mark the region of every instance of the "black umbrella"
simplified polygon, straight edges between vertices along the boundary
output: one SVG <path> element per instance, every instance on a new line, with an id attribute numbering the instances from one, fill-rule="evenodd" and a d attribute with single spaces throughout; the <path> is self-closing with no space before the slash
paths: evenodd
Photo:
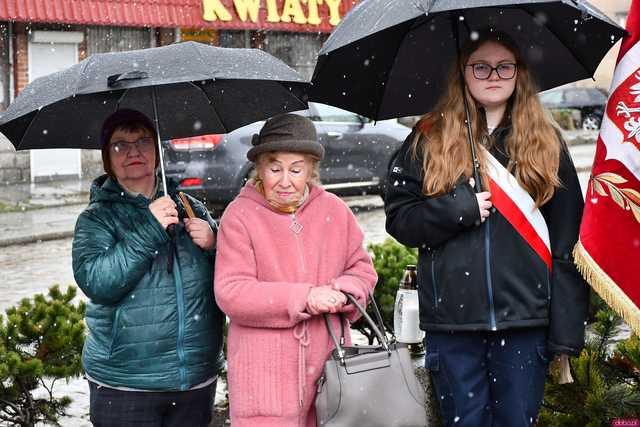
<path id="1" fill-rule="evenodd" d="M 577 0 L 364 0 L 347 14 L 322 47 L 312 81 L 311 100 L 338 106 L 378 120 L 421 114 L 430 111 L 446 86 L 447 74 L 460 46 L 472 38 L 477 30 L 490 28 L 510 35 L 517 44 L 541 90 L 582 79 L 592 77 L 602 58 L 625 31 L 586 1 Z"/>
<path id="2" fill-rule="evenodd" d="M 139 110 L 155 120 L 159 144 L 161 139 L 179 138 L 214 133 L 227 133 L 236 128 L 280 113 L 308 108 L 304 94 L 308 84 L 297 72 L 267 53 L 256 49 L 235 49 L 214 47 L 194 42 L 186 42 L 163 47 L 117 53 L 97 54 L 65 70 L 37 79 L 25 87 L 18 97 L 0 117 L 0 130 L 13 144 L 17 150 L 55 148 L 76 148 L 99 149 L 101 124 L 114 111 L 124 108 Z M 161 161 L 164 186 L 164 169 Z"/>

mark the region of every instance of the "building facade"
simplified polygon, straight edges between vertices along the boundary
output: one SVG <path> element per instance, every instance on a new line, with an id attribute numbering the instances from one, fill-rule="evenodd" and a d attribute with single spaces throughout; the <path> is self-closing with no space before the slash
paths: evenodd
<path id="1" fill-rule="evenodd" d="M 593 86 L 608 90 L 612 79 L 617 57 L 620 47 L 620 41 L 613 46 L 596 71 L 594 79 L 589 79 L 579 82 L 578 85 L 585 86 Z M 631 4 L 631 0 L 591 0 L 591 3 L 607 15 L 613 20 L 621 26 L 625 28 L 627 15 Z"/>
<path id="2" fill-rule="evenodd" d="M 283 60 L 307 78 L 311 77 L 318 50 L 333 28 L 358 0 L 0 0 L 0 110 L 5 109 L 27 84 L 36 78 L 67 67 L 95 53 L 122 51 L 165 45 L 179 41 L 192 40 L 224 47 L 247 47 L 260 48 Z M 0 183 L 20 181 L 34 182 L 67 177 L 92 177 L 102 172 L 100 154 L 94 150 L 37 150 L 16 152 L 11 144 L 0 135 Z M 595 79 L 587 79 L 575 84 L 609 88 L 619 46 L 615 45 L 596 72 Z M 593 4 L 624 27 L 631 0 L 592 0 Z"/>
<path id="3" fill-rule="evenodd" d="M 260 48 L 276 56 L 308 78 L 311 77 L 318 51 L 332 29 L 357 0 L 68 0 L 1 0 L 0 5 L 0 110 L 4 110 L 29 82 L 39 77 L 68 67 L 95 53 L 124 51 L 165 45 L 180 41 L 192 40 L 219 46 Z M 93 150 L 36 150 L 16 152 L 8 141 L 0 135 L 0 183 L 23 181 L 37 182 L 45 180 L 96 176 L 102 171 L 100 153 Z"/>

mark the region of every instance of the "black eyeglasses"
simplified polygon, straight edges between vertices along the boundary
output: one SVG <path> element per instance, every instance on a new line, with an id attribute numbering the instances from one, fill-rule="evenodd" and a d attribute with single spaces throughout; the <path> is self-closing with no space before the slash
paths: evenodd
<path id="1" fill-rule="evenodd" d="M 154 138 L 150 137 L 142 137 L 137 140 L 132 142 L 126 141 L 117 141 L 110 144 L 110 148 L 115 154 L 119 154 L 123 155 L 129 153 L 135 144 L 137 149 L 141 152 L 149 152 L 153 148 L 155 143 Z"/>
<path id="2" fill-rule="evenodd" d="M 491 74 L 495 71 L 500 79 L 507 80 L 514 78 L 516 73 L 517 67 L 516 63 L 503 63 L 499 64 L 495 67 L 485 63 L 475 63 L 473 64 L 467 64 L 468 67 L 472 67 L 473 74 L 476 79 L 481 80 L 486 80 L 490 78 Z"/>

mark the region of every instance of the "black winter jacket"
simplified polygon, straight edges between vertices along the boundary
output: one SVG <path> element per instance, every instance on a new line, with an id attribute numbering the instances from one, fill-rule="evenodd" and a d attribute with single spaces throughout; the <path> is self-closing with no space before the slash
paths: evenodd
<path id="1" fill-rule="evenodd" d="M 562 185 L 555 193 L 552 199 L 540 208 L 549 230 L 552 256 L 552 272 L 501 213 L 494 208 L 486 221 L 481 224 L 478 205 L 473 189 L 464 178 L 448 194 L 429 198 L 422 193 L 422 157 L 413 158 L 411 146 L 416 130 L 408 137 L 390 164 L 385 196 L 386 228 L 388 233 L 405 245 L 419 248 L 418 277 L 420 304 L 420 327 L 427 331 L 484 331 L 516 328 L 549 326 L 548 335 L 549 350 L 554 353 L 578 354 L 583 346 L 585 322 L 588 308 L 589 289 L 575 268 L 571 253 L 577 239 L 583 207 L 582 195 L 576 172 L 564 142 L 561 149 L 559 175 Z M 494 130 L 490 153 L 506 167 L 508 160 L 504 146 L 509 127 Z"/>

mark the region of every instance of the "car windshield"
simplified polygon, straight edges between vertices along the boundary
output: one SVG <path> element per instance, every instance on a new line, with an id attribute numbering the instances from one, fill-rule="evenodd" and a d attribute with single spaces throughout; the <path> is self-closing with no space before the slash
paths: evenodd
<path id="1" fill-rule="evenodd" d="M 560 91 L 547 91 L 549 92 L 544 92 L 539 94 L 540 101 L 544 104 L 558 104 L 562 102 L 562 92 Z"/>
<path id="2" fill-rule="evenodd" d="M 566 102 L 571 105 L 587 105 L 593 103 L 594 99 L 590 96 L 588 91 L 584 90 L 573 90 L 571 91 L 567 91 L 565 95 Z"/>
<path id="3" fill-rule="evenodd" d="M 607 101 L 607 96 L 604 94 L 599 90 L 595 89 L 596 90 L 590 90 L 589 93 L 590 98 L 593 103 L 601 104 L 605 104 Z"/>
<path id="4" fill-rule="evenodd" d="M 317 117 L 313 117 L 316 121 L 331 122 L 354 123 L 360 123 L 361 121 L 357 114 L 332 106 L 323 104 L 315 103 L 314 106 L 317 112 Z"/>

